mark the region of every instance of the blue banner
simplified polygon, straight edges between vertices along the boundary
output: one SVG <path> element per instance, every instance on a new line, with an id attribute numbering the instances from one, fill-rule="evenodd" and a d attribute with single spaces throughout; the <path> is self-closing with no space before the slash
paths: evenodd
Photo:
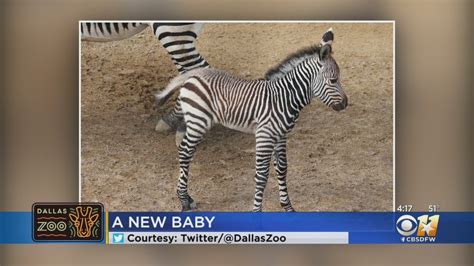
<path id="1" fill-rule="evenodd" d="M 163 213 L 151 212 L 110 212 L 108 222 L 109 231 L 120 232 L 132 231 L 137 232 L 174 232 L 185 231 L 214 232 L 222 232 L 250 231 L 257 232 L 261 231 L 270 232 L 324 232 L 377 231 L 393 231 L 395 218 L 393 213 L 340 213 L 336 212 L 300 213 L 266 212 L 258 213 L 244 212 L 240 213 L 218 212 L 196 212 L 192 213 L 170 212 Z"/>
<path id="2" fill-rule="evenodd" d="M 33 233 L 32 228 L 32 216 L 31 212 L 0 212 L 0 244 L 29 244 L 34 243 L 32 237 Z"/>
<path id="3" fill-rule="evenodd" d="M 403 244 L 474 243 L 474 212 L 417 212 L 403 213 L 381 212 L 332 212 L 298 213 L 255 213 L 205 212 L 177 213 L 173 212 L 109 212 L 104 217 L 108 217 L 104 223 L 106 227 L 106 234 L 135 232 L 140 234 L 153 233 L 157 235 L 168 233 L 193 232 L 199 233 L 234 232 L 253 232 L 298 233 L 298 237 L 304 237 L 304 233 L 325 232 L 331 232 L 348 233 L 348 244 Z M 37 243 L 32 240 L 33 230 L 31 212 L 0 212 L 0 244 L 26 244 Z"/>

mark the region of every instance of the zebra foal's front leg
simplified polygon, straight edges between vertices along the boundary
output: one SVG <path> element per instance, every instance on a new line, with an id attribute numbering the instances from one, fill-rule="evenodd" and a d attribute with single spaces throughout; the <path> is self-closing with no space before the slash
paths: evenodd
<path id="1" fill-rule="evenodd" d="M 266 186 L 268 178 L 271 159 L 275 144 L 273 139 L 269 137 L 264 133 L 259 134 L 257 131 L 256 146 L 256 172 L 255 179 L 256 185 L 255 190 L 253 211 L 258 212 L 262 211 L 262 205 L 264 190 Z"/>
<path id="2" fill-rule="evenodd" d="M 275 147 L 274 156 L 275 156 L 274 165 L 277 175 L 278 181 L 280 202 L 281 206 L 285 209 L 285 211 L 291 212 L 295 211 L 292 205 L 289 197 L 286 179 L 287 175 L 287 139 L 288 138 L 284 137 L 278 141 Z"/>

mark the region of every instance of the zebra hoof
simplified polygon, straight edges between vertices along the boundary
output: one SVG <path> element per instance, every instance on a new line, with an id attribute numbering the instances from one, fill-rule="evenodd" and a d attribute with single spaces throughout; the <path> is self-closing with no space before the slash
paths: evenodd
<path id="1" fill-rule="evenodd" d="M 162 120 L 164 119 L 160 119 L 155 128 L 155 131 L 160 132 L 166 132 L 171 130 L 172 128 L 164 121 Z"/>
<path id="2" fill-rule="evenodd" d="M 295 210 L 292 206 L 292 205 L 287 202 L 283 202 L 282 204 L 281 202 L 281 207 L 287 212 L 295 212 Z"/>
<path id="3" fill-rule="evenodd" d="M 187 202 L 183 203 L 182 206 L 182 212 L 189 212 L 195 210 L 193 209 L 197 209 L 197 205 L 195 201 L 191 198 L 189 197 Z"/>

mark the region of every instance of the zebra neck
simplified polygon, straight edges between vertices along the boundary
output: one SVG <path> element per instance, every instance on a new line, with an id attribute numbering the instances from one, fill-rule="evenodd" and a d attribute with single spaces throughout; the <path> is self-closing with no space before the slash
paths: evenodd
<path id="1" fill-rule="evenodd" d="M 283 86 L 282 87 L 285 91 L 290 97 L 289 103 L 291 108 L 296 112 L 298 112 L 307 105 L 310 104 L 312 98 L 311 93 L 311 77 L 307 70 L 303 72 L 302 65 L 304 64 L 300 64 L 297 68 L 285 75 L 281 80 Z"/>

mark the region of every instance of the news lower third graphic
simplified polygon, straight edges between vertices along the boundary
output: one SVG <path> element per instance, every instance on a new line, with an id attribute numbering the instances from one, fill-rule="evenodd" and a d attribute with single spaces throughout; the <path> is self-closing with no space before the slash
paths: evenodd
<path id="1" fill-rule="evenodd" d="M 252 213 L 191 213 L 187 214 L 181 213 L 109 213 L 109 239 L 108 244 L 256 244 L 260 243 L 265 244 L 348 244 L 348 232 L 299 232 L 288 227 L 282 228 L 261 226 L 264 224 L 271 225 L 265 220 L 273 218 L 265 216 L 281 216 L 281 213 L 256 214 Z M 283 220 L 283 224 L 289 225 Z"/>
<path id="2" fill-rule="evenodd" d="M 32 212 L 0 212 L 0 244 L 39 244 L 43 243 L 86 244 L 248 244 L 474 244 L 474 212 L 307 212 L 299 213 L 265 212 L 261 213 L 243 212 L 106 212 L 100 203 L 38 203 L 33 205 Z"/>
<path id="3" fill-rule="evenodd" d="M 33 241 L 102 241 L 104 235 L 103 206 L 98 203 L 64 203 L 35 203 L 32 208 L 33 222 Z"/>
<path id="4" fill-rule="evenodd" d="M 217 213 L 212 212 L 180 213 L 129 212 L 109 212 L 108 217 L 108 224 L 109 244 L 426 244 L 449 243 L 474 243 L 474 212 L 435 212 L 421 213 L 416 212 L 402 213 L 391 212 L 357 213 L 340 212 L 296 213 Z"/>

